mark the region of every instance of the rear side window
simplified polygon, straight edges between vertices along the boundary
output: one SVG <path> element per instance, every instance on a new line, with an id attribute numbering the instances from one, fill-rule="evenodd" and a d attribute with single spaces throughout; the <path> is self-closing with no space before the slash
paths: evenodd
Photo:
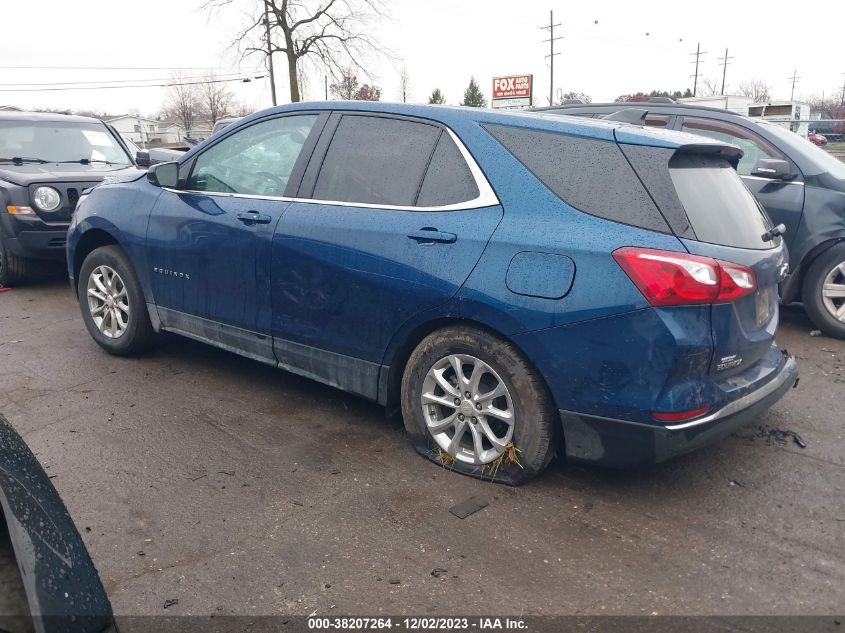
<path id="1" fill-rule="evenodd" d="M 669 173 L 674 187 L 699 241 L 727 246 L 754 249 L 765 249 L 774 247 L 773 241 L 763 241 L 762 236 L 770 229 L 770 224 L 756 200 L 727 161 L 719 157 L 680 153 L 673 156 L 669 163 Z"/>
<path id="2" fill-rule="evenodd" d="M 345 115 L 341 120 L 331 142 L 316 182 L 313 199 L 397 206 L 413 206 L 441 132 L 439 127 L 405 120 L 370 116 Z"/>
<path id="3" fill-rule="evenodd" d="M 539 180 L 564 202 L 586 213 L 617 222 L 666 233 L 670 232 L 669 227 L 615 142 L 577 137 L 551 132 L 489 124 L 484 127 Z"/>
<path id="4" fill-rule="evenodd" d="M 479 196 L 479 191 L 474 178 L 464 158 L 449 134 L 444 131 L 441 135 L 436 147 L 422 185 L 417 202 L 417 206 L 429 207 L 456 204 L 474 199 Z"/>
<path id="5" fill-rule="evenodd" d="M 739 126 L 723 121 L 690 117 L 684 117 L 681 130 L 686 132 L 711 138 L 736 145 L 743 150 L 743 155 L 737 167 L 738 174 L 745 176 L 750 175 L 754 167 L 759 160 L 772 158 L 785 159 L 784 155 L 761 137 Z"/>

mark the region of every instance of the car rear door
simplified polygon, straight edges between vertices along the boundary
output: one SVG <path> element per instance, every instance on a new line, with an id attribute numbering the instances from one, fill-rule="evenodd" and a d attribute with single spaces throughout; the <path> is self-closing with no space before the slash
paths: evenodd
<path id="1" fill-rule="evenodd" d="M 405 321 L 425 310 L 441 305 L 456 293 L 473 268 L 504 213 L 486 179 L 453 132 L 433 122 L 379 114 L 333 113 L 306 172 L 297 200 L 290 205 L 276 231 L 273 242 L 273 334 L 277 358 L 282 366 L 370 397 L 375 397 L 379 367 L 390 338 Z"/>
<path id="2" fill-rule="evenodd" d="M 773 145 L 751 130 L 730 122 L 701 117 L 683 116 L 681 122 L 681 130 L 734 144 L 743 149 L 744 154 L 737 167 L 737 171 L 745 184 L 763 206 L 775 225 L 783 223 L 786 228 L 785 237 L 787 246 L 791 245 L 802 216 L 804 204 L 804 188 L 803 177 L 799 169 L 789 158 Z M 780 159 L 789 162 L 795 177 L 788 181 L 770 179 L 751 175 L 758 160 L 767 158 Z"/>

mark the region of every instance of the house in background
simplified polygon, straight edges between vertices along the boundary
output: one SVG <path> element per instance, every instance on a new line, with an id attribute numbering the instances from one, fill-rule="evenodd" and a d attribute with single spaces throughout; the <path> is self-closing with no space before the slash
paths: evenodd
<path id="1" fill-rule="evenodd" d="M 128 114 L 105 119 L 107 123 L 112 126 L 123 136 L 141 147 L 180 145 L 186 136 L 184 127 L 176 122 L 164 121 Z"/>

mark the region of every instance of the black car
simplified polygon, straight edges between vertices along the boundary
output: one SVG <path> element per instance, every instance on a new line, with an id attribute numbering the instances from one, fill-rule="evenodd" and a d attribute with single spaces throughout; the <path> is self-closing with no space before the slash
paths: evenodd
<path id="1" fill-rule="evenodd" d="M 82 191 L 99 183 L 107 177 L 138 169 L 126 147 L 109 127 L 97 119 L 59 114 L 0 112 L 0 265 L 0 286 L 9 286 L 23 282 L 39 261 L 64 262 L 67 229 L 73 211 Z"/>
<path id="2" fill-rule="evenodd" d="M 751 119 L 727 110 L 675 103 L 639 103 L 577 104 L 539 108 L 542 113 L 598 118 L 613 115 L 619 119 L 624 109 L 640 109 L 646 112 L 628 112 L 630 119 L 641 117 L 645 125 L 683 131 L 732 143 L 743 149 L 744 154 L 737 169 L 744 182 L 768 213 L 776 226 L 782 224 L 790 256 L 789 275 L 780 288 L 783 303 L 801 301 L 814 324 L 828 335 L 845 339 L 845 163 L 785 128 L 765 121 Z"/>

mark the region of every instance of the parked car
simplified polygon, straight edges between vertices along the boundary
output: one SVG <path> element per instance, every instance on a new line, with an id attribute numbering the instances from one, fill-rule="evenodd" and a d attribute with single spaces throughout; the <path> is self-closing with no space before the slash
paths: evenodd
<path id="1" fill-rule="evenodd" d="M 37 631 L 41 633 L 115 633 L 111 607 L 98 574 L 81 537 L 51 481 L 29 448 L 4 417 L 0 414 L 0 629 L 13 633 Z"/>
<path id="2" fill-rule="evenodd" d="M 213 125 L 211 135 L 213 135 L 239 120 L 239 117 L 227 117 L 216 120 Z"/>
<path id="3" fill-rule="evenodd" d="M 741 152 L 724 142 L 623 124 L 448 107 L 323 102 L 275 108 L 246 118 L 186 154 L 179 162 L 155 165 L 147 175 L 106 182 L 81 201 L 69 232 L 68 263 L 86 327 L 95 341 L 110 354 L 139 352 L 162 330 L 175 332 L 320 381 L 400 410 L 413 445 L 424 456 L 467 474 L 520 484 L 539 473 L 559 450 L 572 459 L 622 465 L 663 460 L 730 433 L 774 404 L 797 380 L 796 363 L 773 341 L 778 319 L 777 286 L 786 270 L 785 246 L 732 167 Z"/>
<path id="4" fill-rule="evenodd" d="M 82 191 L 100 182 L 106 177 L 128 172 L 140 175 L 125 148 L 113 132 L 98 119 L 66 115 L 13 112 L 0 112 L 0 232 L 0 287 L 22 283 L 40 260 L 64 262 L 66 236 L 71 214 Z"/>
<path id="5" fill-rule="evenodd" d="M 783 303 L 801 301 L 814 324 L 831 337 L 845 338 L 845 163 L 785 128 L 769 122 L 751 119 L 726 110 L 681 104 L 648 102 L 641 104 L 595 104 L 539 108 L 543 113 L 593 117 L 607 116 L 629 107 L 646 109 L 645 125 L 684 131 L 734 144 L 745 151 L 737 169 L 744 182 L 777 225 L 783 224 L 790 258 L 789 275 L 780 288 Z"/>
<path id="6" fill-rule="evenodd" d="M 187 148 L 183 150 L 159 147 L 151 147 L 146 150 L 142 149 L 130 139 L 120 135 L 121 139 L 125 145 L 130 155 L 134 157 L 134 163 L 140 168 L 148 168 L 149 166 L 163 162 L 171 162 L 179 159 Z"/>
<path id="7" fill-rule="evenodd" d="M 827 138 L 824 135 L 816 133 L 810 133 L 807 138 L 809 141 L 818 146 L 822 146 L 827 144 L 828 142 Z"/>

